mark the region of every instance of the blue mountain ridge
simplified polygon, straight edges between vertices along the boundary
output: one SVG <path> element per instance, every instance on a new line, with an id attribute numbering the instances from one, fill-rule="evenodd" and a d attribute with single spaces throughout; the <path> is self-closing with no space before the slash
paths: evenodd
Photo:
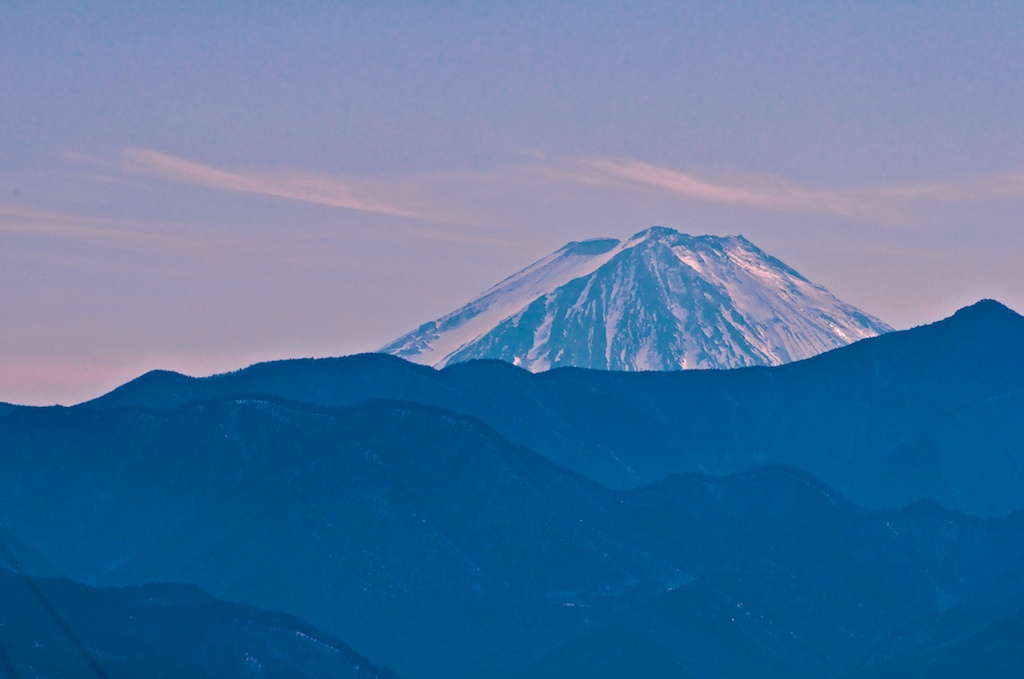
<path id="1" fill-rule="evenodd" d="M 11 407 L 0 415 L 0 537 L 31 575 L 66 577 L 92 587 L 188 582 L 226 600 L 297 616 L 406 677 L 541 676 L 690 676 L 841 677 L 914 665 L 936 669 L 951 638 L 957 662 L 1011 667 L 1015 608 L 1024 602 L 1024 512 L 983 519 L 959 511 L 965 503 L 990 516 L 1020 508 L 1018 405 L 1024 373 L 1018 353 L 1024 319 L 995 302 L 982 302 L 936 324 L 870 339 L 800 362 L 774 368 L 622 374 L 569 368 L 534 374 L 497 361 L 468 362 L 437 370 L 378 355 L 265 363 L 234 373 L 199 380 L 165 372 L 150 373 L 93 402 L 70 408 Z M 970 460 L 971 473 L 957 471 L 957 460 Z"/>
<path id="2" fill-rule="evenodd" d="M 725 474 L 776 461 L 804 468 L 868 507 L 896 506 L 924 498 L 971 513 L 993 515 L 1024 507 L 1024 422 L 1017 415 L 1024 403 L 1024 318 L 995 301 L 982 301 L 934 324 L 880 336 L 785 366 L 721 371 L 680 371 L 665 373 L 631 373 L 561 369 L 535 375 L 498 361 L 475 361 L 435 370 L 382 355 L 262 363 L 238 372 L 198 379 L 156 371 L 79 407 L 94 410 L 128 404 L 167 408 L 192 400 L 232 393 L 269 394 L 304 402 L 337 406 L 375 399 L 397 399 L 432 405 L 479 418 L 508 440 L 610 487 L 628 488 L 689 470 Z M 977 464 L 978 451 L 985 451 L 985 464 Z"/>

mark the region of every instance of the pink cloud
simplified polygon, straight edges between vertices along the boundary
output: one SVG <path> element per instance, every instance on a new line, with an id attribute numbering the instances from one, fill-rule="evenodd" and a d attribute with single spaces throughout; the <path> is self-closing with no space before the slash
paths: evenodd
<path id="1" fill-rule="evenodd" d="M 748 178 L 730 183 L 709 181 L 688 173 L 631 159 L 592 158 L 578 161 L 574 170 L 556 172 L 559 176 L 586 184 L 602 183 L 619 186 L 638 185 L 657 189 L 691 200 L 783 211 L 816 213 L 843 216 L 889 217 L 902 213 L 913 203 L 970 202 L 1024 195 L 1024 172 L 985 175 L 950 181 L 904 185 L 867 187 L 846 189 L 820 189 L 803 187 L 772 178 Z"/>
<path id="2" fill-rule="evenodd" d="M 367 212 L 407 217 L 422 218 L 421 214 L 363 195 L 349 183 L 338 178 L 288 171 L 269 173 L 227 171 L 197 162 L 147 149 L 127 149 L 120 154 L 128 171 L 162 178 L 167 180 L 222 190 L 244 192 Z"/>

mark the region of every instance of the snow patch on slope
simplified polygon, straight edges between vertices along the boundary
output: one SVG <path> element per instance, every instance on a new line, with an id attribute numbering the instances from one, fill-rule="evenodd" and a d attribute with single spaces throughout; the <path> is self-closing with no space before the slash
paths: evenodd
<path id="1" fill-rule="evenodd" d="M 741 237 L 690 236 L 662 227 L 652 227 L 625 241 L 607 239 L 571 243 L 498 284 L 467 305 L 396 340 L 381 351 L 440 367 L 452 362 L 474 358 L 500 358 L 537 372 L 562 365 L 609 369 L 653 370 L 774 365 L 796 360 L 890 330 L 885 324 L 842 301 Z"/>
<path id="2" fill-rule="evenodd" d="M 514 315 L 539 297 L 574 279 L 590 274 L 621 251 L 623 244 L 616 239 L 597 239 L 580 242 L 572 242 L 557 251 L 502 281 L 460 309 L 429 323 L 383 347 L 380 351 L 426 364 L 442 364 L 450 355 L 492 329 L 498 324 Z"/>

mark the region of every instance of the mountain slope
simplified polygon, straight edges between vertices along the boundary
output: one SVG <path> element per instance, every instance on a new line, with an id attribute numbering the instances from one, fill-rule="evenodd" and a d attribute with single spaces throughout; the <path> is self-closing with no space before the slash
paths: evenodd
<path id="1" fill-rule="evenodd" d="M 395 340 L 380 351 L 438 367 L 472 359 L 491 358 L 509 361 L 534 372 L 562 366 L 631 371 L 776 365 L 804 358 L 891 330 L 889 326 L 840 300 L 741 237 L 690 236 L 662 227 L 652 227 L 623 242 L 608 239 L 571 243 L 502 282 L 462 308 Z"/>
<path id="2" fill-rule="evenodd" d="M 786 528 L 751 549 L 750 556 L 733 567 L 702 577 L 642 602 L 550 653 L 523 674 L 537 678 L 579 676 L 624 679 L 631 677 L 730 677 L 753 676 L 776 679 L 813 679 L 857 677 L 1016 676 L 1021 670 L 1020 610 L 1007 618 L 1003 601 L 993 604 L 976 595 L 984 582 L 1001 581 L 1000 596 L 1017 602 L 1024 593 L 1019 579 L 1008 584 L 999 571 L 1019 567 L 1012 554 L 1024 545 L 1022 515 L 985 523 L 939 510 L 933 505 L 919 505 L 895 511 L 880 512 L 858 520 L 808 517 L 802 523 L 782 522 Z M 922 610 L 949 611 L 939 618 L 969 610 L 971 624 L 954 636 L 932 624 L 936 614 L 921 614 Z M 1011 544 L 997 546 L 985 534 L 992 530 L 1003 533 Z M 944 663 L 956 659 L 957 673 Z M 955 572 L 973 574 L 960 582 Z M 998 551 L 997 563 L 987 562 Z M 909 536 L 929 536 L 919 541 Z"/>
<path id="3" fill-rule="evenodd" d="M 1024 666 L 1024 602 L 1018 597 L 1010 612 L 1000 616 L 972 607 L 955 609 L 940 615 L 929 616 L 901 631 L 883 644 L 851 679 L 952 679 L 969 676 L 988 677 L 1016 677 Z"/>
<path id="4" fill-rule="evenodd" d="M 374 665 L 341 642 L 290 616 L 259 611 L 246 606 L 219 601 L 195 588 L 177 585 L 160 585 L 110 590 L 99 589 L 65 580 L 24 579 L 0 567 L 0 646 L 16 676 L 43 679 L 97 679 L 90 661 L 109 679 L 142 677 L 243 679 L 253 677 L 311 679 L 395 679 L 395 675 Z M 75 641 L 55 622 L 46 607 L 56 611 Z M 88 659 L 79 648 L 87 649 Z"/>

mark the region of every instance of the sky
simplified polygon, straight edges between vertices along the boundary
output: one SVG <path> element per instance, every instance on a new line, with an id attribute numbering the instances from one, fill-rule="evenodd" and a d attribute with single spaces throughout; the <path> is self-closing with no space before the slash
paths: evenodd
<path id="1" fill-rule="evenodd" d="M 370 352 L 420 324 L 454 309 L 502 279 L 572 240 L 627 236 L 655 224 L 694 234 L 740 234 L 847 301 L 902 329 L 932 321 L 987 296 L 1024 312 L 1024 3 L 732 2 L 309 2 L 2 2 L 0 14 L 0 401 L 29 404 L 76 404 L 157 367 L 200 376 L 240 368 L 260 360 Z"/>

